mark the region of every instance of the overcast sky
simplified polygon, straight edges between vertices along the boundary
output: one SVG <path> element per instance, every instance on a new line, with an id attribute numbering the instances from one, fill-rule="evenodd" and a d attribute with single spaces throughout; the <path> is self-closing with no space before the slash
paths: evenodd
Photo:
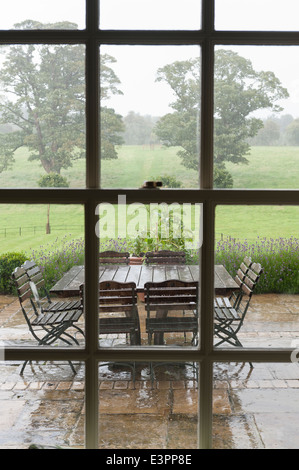
<path id="1" fill-rule="evenodd" d="M 124 95 L 112 99 L 111 104 L 120 114 L 125 115 L 131 110 L 139 113 L 160 116 L 170 111 L 169 104 L 173 97 L 166 84 L 155 82 L 157 69 L 165 64 L 198 56 L 200 52 L 196 46 L 160 46 L 156 47 L 146 46 L 103 46 L 103 52 L 108 52 L 118 60 L 113 67 L 119 78 Z M 199 0 L 101 0 L 101 28 L 148 29 L 195 29 L 200 27 L 200 9 Z M 253 29 L 276 30 L 281 27 L 287 30 L 298 29 L 299 7 L 299 0 L 226 0 L 216 0 L 216 29 Z M 284 113 L 289 113 L 299 118 L 299 47 L 243 46 L 235 49 L 241 55 L 251 60 L 256 70 L 272 70 L 290 92 L 290 98 L 281 103 L 285 109 Z M 5 4 L 5 10 L 0 13 L 0 29 L 10 29 L 15 24 L 28 18 L 43 22 L 70 21 L 77 23 L 80 30 L 85 27 L 85 0 L 50 0 L 11 0 Z"/>

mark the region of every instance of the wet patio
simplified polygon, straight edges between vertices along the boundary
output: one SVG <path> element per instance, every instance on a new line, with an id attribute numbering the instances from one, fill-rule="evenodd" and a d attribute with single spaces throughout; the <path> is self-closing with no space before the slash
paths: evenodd
<path id="1" fill-rule="evenodd" d="M 105 365 L 100 368 L 99 394 L 100 398 L 100 448 L 111 449 L 197 449 L 198 385 L 194 368 L 190 364 L 161 366 L 156 368 L 156 379 L 152 388 L 149 373 L 149 365 L 138 364 L 134 389 L 130 370 L 114 364 Z M 213 417 L 213 447 L 217 449 L 240 448 L 248 449 L 273 448 L 299 448 L 299 364 L 254 364 L 253 370 L 247 363 L 215 364 L 214 373 Z M 85 373 L 83 364 L 74 364 L 78 374 L 74 376 L 68 363 L 35 363 L 27 365 L 23 376 L 19 375 L 21 363 L 2 363 L 0 369 L 0 449 L 27 448 L 33 443 L 43 445 L 57 445 L 69 448 L 84 448 L 84 377 Z M 255 295 L 239 337 L 245 346 L 291 347 L 294 340 L 299 339 L 299 296 L 283 295 Z M 0 296 L 0 341 L 9 340 L 13 344 L 30 344 L 31 339 L 19 308 L 18 300 L 10 296 Z"/>

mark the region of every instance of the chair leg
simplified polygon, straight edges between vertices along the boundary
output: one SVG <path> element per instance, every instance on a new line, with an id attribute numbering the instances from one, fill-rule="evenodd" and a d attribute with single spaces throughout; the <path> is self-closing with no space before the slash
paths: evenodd
<path id="1" fill-rule="evenodd" d="M 20 372 L 20 375 L 23 375 L 24 370 L 26 366 L 29 361 L 25 361 L 23 364 L 22 368 Z"/>
<path id="2" fill-rule="evenodd" d="M 74 374 L 76 375 L 77 373 L 71 361 L 68 361 L 69 364 Z"/>

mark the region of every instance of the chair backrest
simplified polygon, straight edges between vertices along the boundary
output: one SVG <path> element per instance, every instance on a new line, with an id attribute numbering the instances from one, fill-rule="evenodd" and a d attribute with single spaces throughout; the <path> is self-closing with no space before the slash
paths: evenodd
<path id="1" fill-rule="evenodd" d="M 132 316 L 135 312 L 137 303 L 137 299 L 136 284 L 133 282 L 123 283 L 112 281 L 103 281 L 99 283 L 99 308 L 100 312 L 132 312 Z M 83 306 L 84 304 L 84 283 L 80 287 L 80 297 Z"/>
<path id="2" fill-rule="evenodd" d="M 13 271 L 12 275 L 11 275 L 17 289 L 18 296 L 21 307 L 23 304 L 26 300 L 31 298 L 32 294 L 29 277 L 26 271 L 23 267 L 18 267 Z"/>
<path id="3" fill-rule="evenodd" d="M 100 264 L 124 264 L 128 265 L 129 263 L 129 254 L 130 253 L 126 252 L 106 251 L 104 252 L 100 252 L 99 256 L 99 260 Z"/>
<path id="4" fill-rule="evenodd" d="M 41 300 L 39 294 L 39 289 L 42 289 L 42 291 L 49 300 L 49 296 L 47 291 L 45 287 L 45 281 L 44 279 L 40 268 L 34 261 L 26 260 L 22 265 L 21 267 L 25 270 L 29 278 L 30 282 L 30 286 L 36 302 L 40 308 L 41 302 Z"/>
<path id="5" fill-rule="evenodd" d="M 161 251 L 153 252 L 147 252 L 145 255 L 145 263 L 148 264 L 165 264 L 172 265 L 181 264 L 185 264 L 186 260 L 185 259 L 185 253 L 186 252 L 182 251 L 177 252 L 169 250 L 159 250 Z"/>
<path id="6" fill-rule="evenodd" d="M 258 281 L 263 271 L 263 269 L 259 263 L 252 263 L 245 276 L 242 284 L 241 289 L 244 294 L 249 296 L 251 297 Z"/>
<path id="7" fill-rule="evenodd" d="M 255 288 L 258 282 L 263 271 L 262 266 L 258 263 L 252 263 L 246 274 L 243 280 L 241 287 L 241 292 L 240 299 L 238 303 L 238 308 L 241 312 L 245 314 L 249 306 L 249 303 L 252 296 Z"/>
<path id="8" fill-rule="evenodd" d="M 145 303 L 148 315 L 149 316 L 150 311 L 169 310 L 192 310 L 197 312 L 198 306 L 198 282 L 189 282 L 177 280 L 167 280 L 169 281 L 157 282 L 149 282 L 145 284 Z"/>
<path id="9" fill-rule="evenodd" d="M 36 286 L 38 289 L 42 287 L 46 284 L 39 266 L 33 261 L 26 260 L 22 265 L 22 268 L 24 268 L 28 275 L 30 279 L 30 281 L 34 282 Z"/>
<path id="10" fill-rule="evenodd" d="M 241 289 L 241 287 L 246 275 L 252 264 L 251 258 L 247 257 L 245 257 L 243 261 L 241 263 L 239 269 L 238 269 L 234 279 L 235 281 L 238 285 Z"/>

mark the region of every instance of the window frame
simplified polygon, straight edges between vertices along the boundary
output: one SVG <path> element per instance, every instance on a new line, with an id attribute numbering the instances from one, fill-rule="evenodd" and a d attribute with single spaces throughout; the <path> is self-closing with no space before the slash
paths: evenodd
<path id="1" fill-rule="evenodd" d="M 99 8 L 98 0 L 86 0 L 86 29 L 75 31 L 0 31 L 0 44 L 55 43 L 86 44 L 86 189 L 0 189 L 0 204 L 14 203 L 21 204 L 83 204 L 85 216 L 85 243 L 86 307 L 89 313 L 85 320 L 86 342 L 84 349 L 49 349 L 9 347 L 5 352 L 5 360 L 79 360 L 85 362 L 85 397 L 86 407 L 85 430 L 86 448 L 93 449 L 98 447 L 99 408 L 98 397 L 98 362 L 125 360 L 152 361 L 196 361 L 200 363 L 199 422 L 199 448 L 212 448 L 212 415 L 213 363 L 218 362 L 243 361 L 260 362 L 290 362 L 290 349 L 272 349 L 214 350 L 213 345 L 214 254 L 215 210 L 217 205 L 299 205 L 299 190 L 236 190 L 213 189 L 213 77 L 214 47 L 218 45 L 299 45 L 299 32 L 231 31 L 214 31 L 214 0 L 202 0 L 202 29 L 197 31 L 103 31 L 98 29 Z M 201 340 L 199 349 L 177 349 L 147 348 L 99 349 L 97 332 L 98 300 L 98 261 L 93 254 L 99 250 L 99 242 L 94 229 L 89 229 L 96 226 L 96 207 L 101 202 L 117 203 L 119 193 L 125 194 L 127 203 L 139 202 L 144 203 L 156 202 L 203 203 L 203 243 L 201 251 L 201 273 L 200 290 L 206 294 L 201 298 L 200 313 L 200 328 Z M 199 45 L 201 49 L 202 71 L 201 91 L 202 95 L 201 108 L 201 134 L 200 189 L 169 190 L 165 191 L 100 189 L 99 134 L 99 48 L 101 44 Z"/>

